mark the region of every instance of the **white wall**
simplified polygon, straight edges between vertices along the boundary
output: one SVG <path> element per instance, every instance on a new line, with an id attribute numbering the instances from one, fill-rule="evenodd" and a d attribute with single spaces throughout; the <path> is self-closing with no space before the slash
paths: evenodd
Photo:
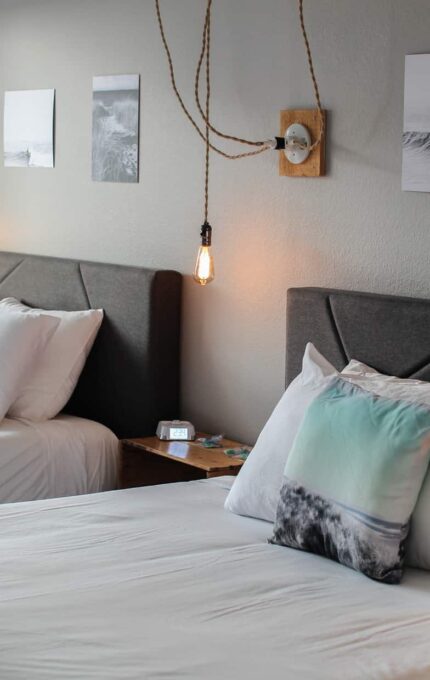
<path id="1" fill-rule="evenodd" d="M 190 281 L 202 217 L 203 146 L 179 110 L 171 91 L 151 0 L 1 0 L 0 5 L 0 89 L 57 88 L 56 170 L 0 169 L 0 249 L 177 269 L 185 274 L 183 353 L 183 416 L 191 418 L 200 427 L 253 441 L 280 394 L 284 385 L 285 301 L 287 287 L 313 285 L 430 296 L 430 195 L 400 192 L 404 54 L 430 51 L 430 0 L 305 0 L 305 10 L 324 104 L 329 111 L 328 177 L 319 180 L 279 178 L 275 152 L 237 162 L 212 158 L 210 221 L 213 227 L 217 280 L 204 290 Z M 222 128 L 255 139 L 277 133 L 279 109 L 314 105 L 297 19 L 295 0 L 216 0 L 213 15 L 213 119 Z M 139 185 L 101 184 L 91 182 L 91 81 L 93 74 L 141 73 L 142 93 L 141 179 Z M 200 45 L 200 30 L 205 4 L 203 0 L 161 0 L 178 72 L 178 80 L 191 103 L 194 69 Z"/>

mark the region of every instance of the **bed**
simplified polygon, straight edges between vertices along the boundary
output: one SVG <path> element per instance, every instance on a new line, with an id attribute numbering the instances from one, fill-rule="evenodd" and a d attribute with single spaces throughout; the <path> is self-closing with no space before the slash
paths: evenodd
<path id="1" fill-rule="evenodd" d="M 3 582 L 0 592 L 0 665 L 2 677 L 14 680 L 27 678 L 174 679 L 200 680 L 291 677 L 306 680 L 361 679 L 410 680 L 430 678 L 430 572 L 408 569 L 401 586 L 387 586 L 319 556 L 267 544 L 271 528 L 270 523 L 227 513 L 222 507 L 233 478 L 213 479 L 2 506 L 0 510 L 0 568 Z M 406 331 L 414 340 L 397 364 L 423 373 L 425 363 L 419 338 L 425 339 L 430 322 L 430 302 L 307 289 L 289 292 L 287 374 L 292 377 L 298 366 L 296 354 L 309 339 L 342 364 L 349 352 L 350 339 L 339 309 L 349 309 L 346 320 L 363 352 L 355 345 L 353 354 L 370 362 L 371 346 L 366 350 L 371 327 L 381 343 L 385 338 L 399 349 Z M 382 360 L 394 365 L 395 360 L 378 348 Z M 364 312 L 374 319 L 374 325 L 363 324 Z"/>
<path id="2" fill-rule="evenodd" d="M 64 414 L 48 421 L 37 423 L 7 418 L 0 424 L 0 501 L 4 503 L 35 500 L 72 495 L 93 493 L 117 488 L 119 458 L 118 453 L 119 443 L 117 438 L 110 429 L 94 421 Z"/>
<path id="3" fill-rule="evenodd" d="M 78 310 L 101 307 L 104 311 L 103 322 L 76 388 L 63 414 L 53 420 L 37 423 L 6 418 L 0 425 L 0 503 L 22 501 L 102 491 L 117 488 L 118 438 L 153 434 L 159 419 L 179 417 L 179 351 L 181 276 L 174 272 L 0 252 L 0 298 L 14 297 L 31 306 L 45 309 Z"/>

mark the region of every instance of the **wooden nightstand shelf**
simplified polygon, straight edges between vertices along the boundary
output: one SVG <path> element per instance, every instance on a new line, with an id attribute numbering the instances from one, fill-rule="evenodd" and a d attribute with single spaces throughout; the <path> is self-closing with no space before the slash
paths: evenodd
<path id="1" fill-rule="evenodd" d="M 224 452 L 224 448 L 236 448 L 243 445 L 238 442 L 226 439 L 221 440 L 223 448 L 207 449 L 197 442 L 169 441 L 160 441 L 156 436 L 150 437 L 122 440 L 121 459 L 120 488 L 124 488 L 215 477 L 225 475 L 237 475 L 243 463 L 241 459 L 228 457 Z"/>

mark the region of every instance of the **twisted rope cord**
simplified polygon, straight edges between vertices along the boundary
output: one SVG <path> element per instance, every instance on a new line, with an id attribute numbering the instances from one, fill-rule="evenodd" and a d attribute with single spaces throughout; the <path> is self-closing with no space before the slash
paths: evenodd
<path id="1" fill-rule="evenodd" d="M 309 148 L 310 153 L 320 144 L 325 131 L 325 120 L 319 92 L 319 88 L 316 77 L 313 62 L 309 39 L 306 31 L 304 19 L 303 4 L 304 0 L 298 0 L 300 25 L 307 55 L 308 64 L 320 121 L 320 127 L 318 137 Z M 202 108 L 199 96 L 199 89 L 200 75 L 206 47 L 206 27 L 210 13 L 213 0 L 208 0 L 203 37 L 202 48 L 197 68 L 195 82 L 195 99 L 199 113 L 211 131 L 223 138 L 232 140 L 244 144 L 256 146 L 268 145 L 266 141 L 253 141 L 222 133 L 213 126 L 205 115 Z"/>
<path id="2" fill-rule="evenodd" d="M 303 0 L 298 0 L 299 4 L 299 15 L 301 28 L 307 54 L 308 64 L 311 77 L 320 120 L 320 128 L 318 137 L 309 148 L 309 151 L 313 151 L 321 142 L 325 129 L 325 121 L 320 98 L 319 89 L 314 69 L 310 45 L 305 26 L 303 8 Z"/>
<path id="3" fill-rule="evenodd" d="M 209 121 L 210 107 L 210 30 L 211 26 L 210 7 L 209 3 L 207 18 L 205 25 L 205 41 L 207 45 L 206 54 L 206 120 Z M 209 128 L 209 123 L 206 121 L 206 142 L 205 163 L 205 184 L 204 191 L 205 195 L 204 212 L 204 219 L 205 225 L 208 221 L 209 187 L 209 165 L 210 151 Z"/>
<path id="4" fill-rule="evenodd" d="M 203 111 L 199 96 L 199 87 L 201 68 L 206 53 L 206 70 L 210 59 L 208 45 L 209 41 L 208 34 L 208 24 L 210 20 L 210 13 L 213 0 L 208 0 L 203 34 L 202 47 L 197 68 L 195 82 L 195 98 L 199 112 L 206 126 L 206 135 L 202 132 L 187 108 L 176 85 L 173 62 L 165 33 L 160 9 L 159 0 L 155 0 L 156 10 L 159 27 L 163 45 L 167 56 L 172 87 L 183 111 L 203 141 L 214 151 L 225 158 L 233 160 L 257 155 L 271 148 L 265 141 L 253 141 L 223 133 L 211 124 L 208 113 Z M 303 0 L 298 0 L 300 24 L 307 55 L 308 64 L 320 121 L 319 135 L 309 148 L 311 152 L 320 144 L 325 131 L 325 122 L 318 85 L 315 73 L 310 45 L 304 22 Z M 220 137 L 247 145 L 258 146 L 258 150 L 239 154 L 230 154 L 213 145 L 208 139 L 210 130 Z"/>
<path id="5" fill-rule="evenodd" d="M 253 141 L 224 133 L 215 128 L 211 123 L 207 114 L 206 117 L 202 108 L 199 96 L 200 82 L 200 75 L 205 54 L 206 52 L 207 59 L 210 52 L 210 40 L 207 28 L 210 22 L 211 8 L 213 0 L 208 0 L 203 33 L 202 47 L 198 62 L 195 79 L 195 100 L 200 114 L 209 129 L 221 138 L 232 140 L 242 144 L 261 147 L 263 146 L 267 147 L 267 141 Z"/>
<path id="6" fill-rule="evenodd" d="M 173 62 L 165 33 L 160 9 L 159 0 L 155 0 L 156 12 L 162 41 L 167 57 L 169 68 L 171 82 L 172 86 L 183 112 L 191 123 L 202 140 L 209 144 L 209 148 L 225 158 L 233 160 L 253 156 L 270 149 L 270 146 L 264 146 L 255 151 L 238 154 L 230 154 L 223 151 L 215 146 L 209 141 L 207 139 L 207 135 L 204 134 L 188 110 L 181 96 L 177 86 L 174 71 Z"/>

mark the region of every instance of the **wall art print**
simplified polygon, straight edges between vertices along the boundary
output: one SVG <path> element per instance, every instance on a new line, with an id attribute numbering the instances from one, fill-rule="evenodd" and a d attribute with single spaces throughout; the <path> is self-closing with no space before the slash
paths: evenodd
<path id="1" fill-rule="evenodd" d="M 403 130 L 403 145 L 402 189 L 406 191 L 430 192 L 430 54 L 419 54 L 415 55 L 407 55 L 405 61 L 404 123 Z"/>
<path id="2" fill-rule="evenodd" d="M 54 167 L 54 115 L 55 89 L 42 89 L 40 90 L 6 91 L 4 97 L 4 166 L 9 167 L 19 167 L 50 168 Z"/>
<path id="3" fill-rule="evenodd" d="M 140 82 L 139 75 L 116 75 L 93 77 L 92 149 L 92 177 L 94 181 L 111 182 L 138 182 L 139 126 L 139 116 Z"/>

